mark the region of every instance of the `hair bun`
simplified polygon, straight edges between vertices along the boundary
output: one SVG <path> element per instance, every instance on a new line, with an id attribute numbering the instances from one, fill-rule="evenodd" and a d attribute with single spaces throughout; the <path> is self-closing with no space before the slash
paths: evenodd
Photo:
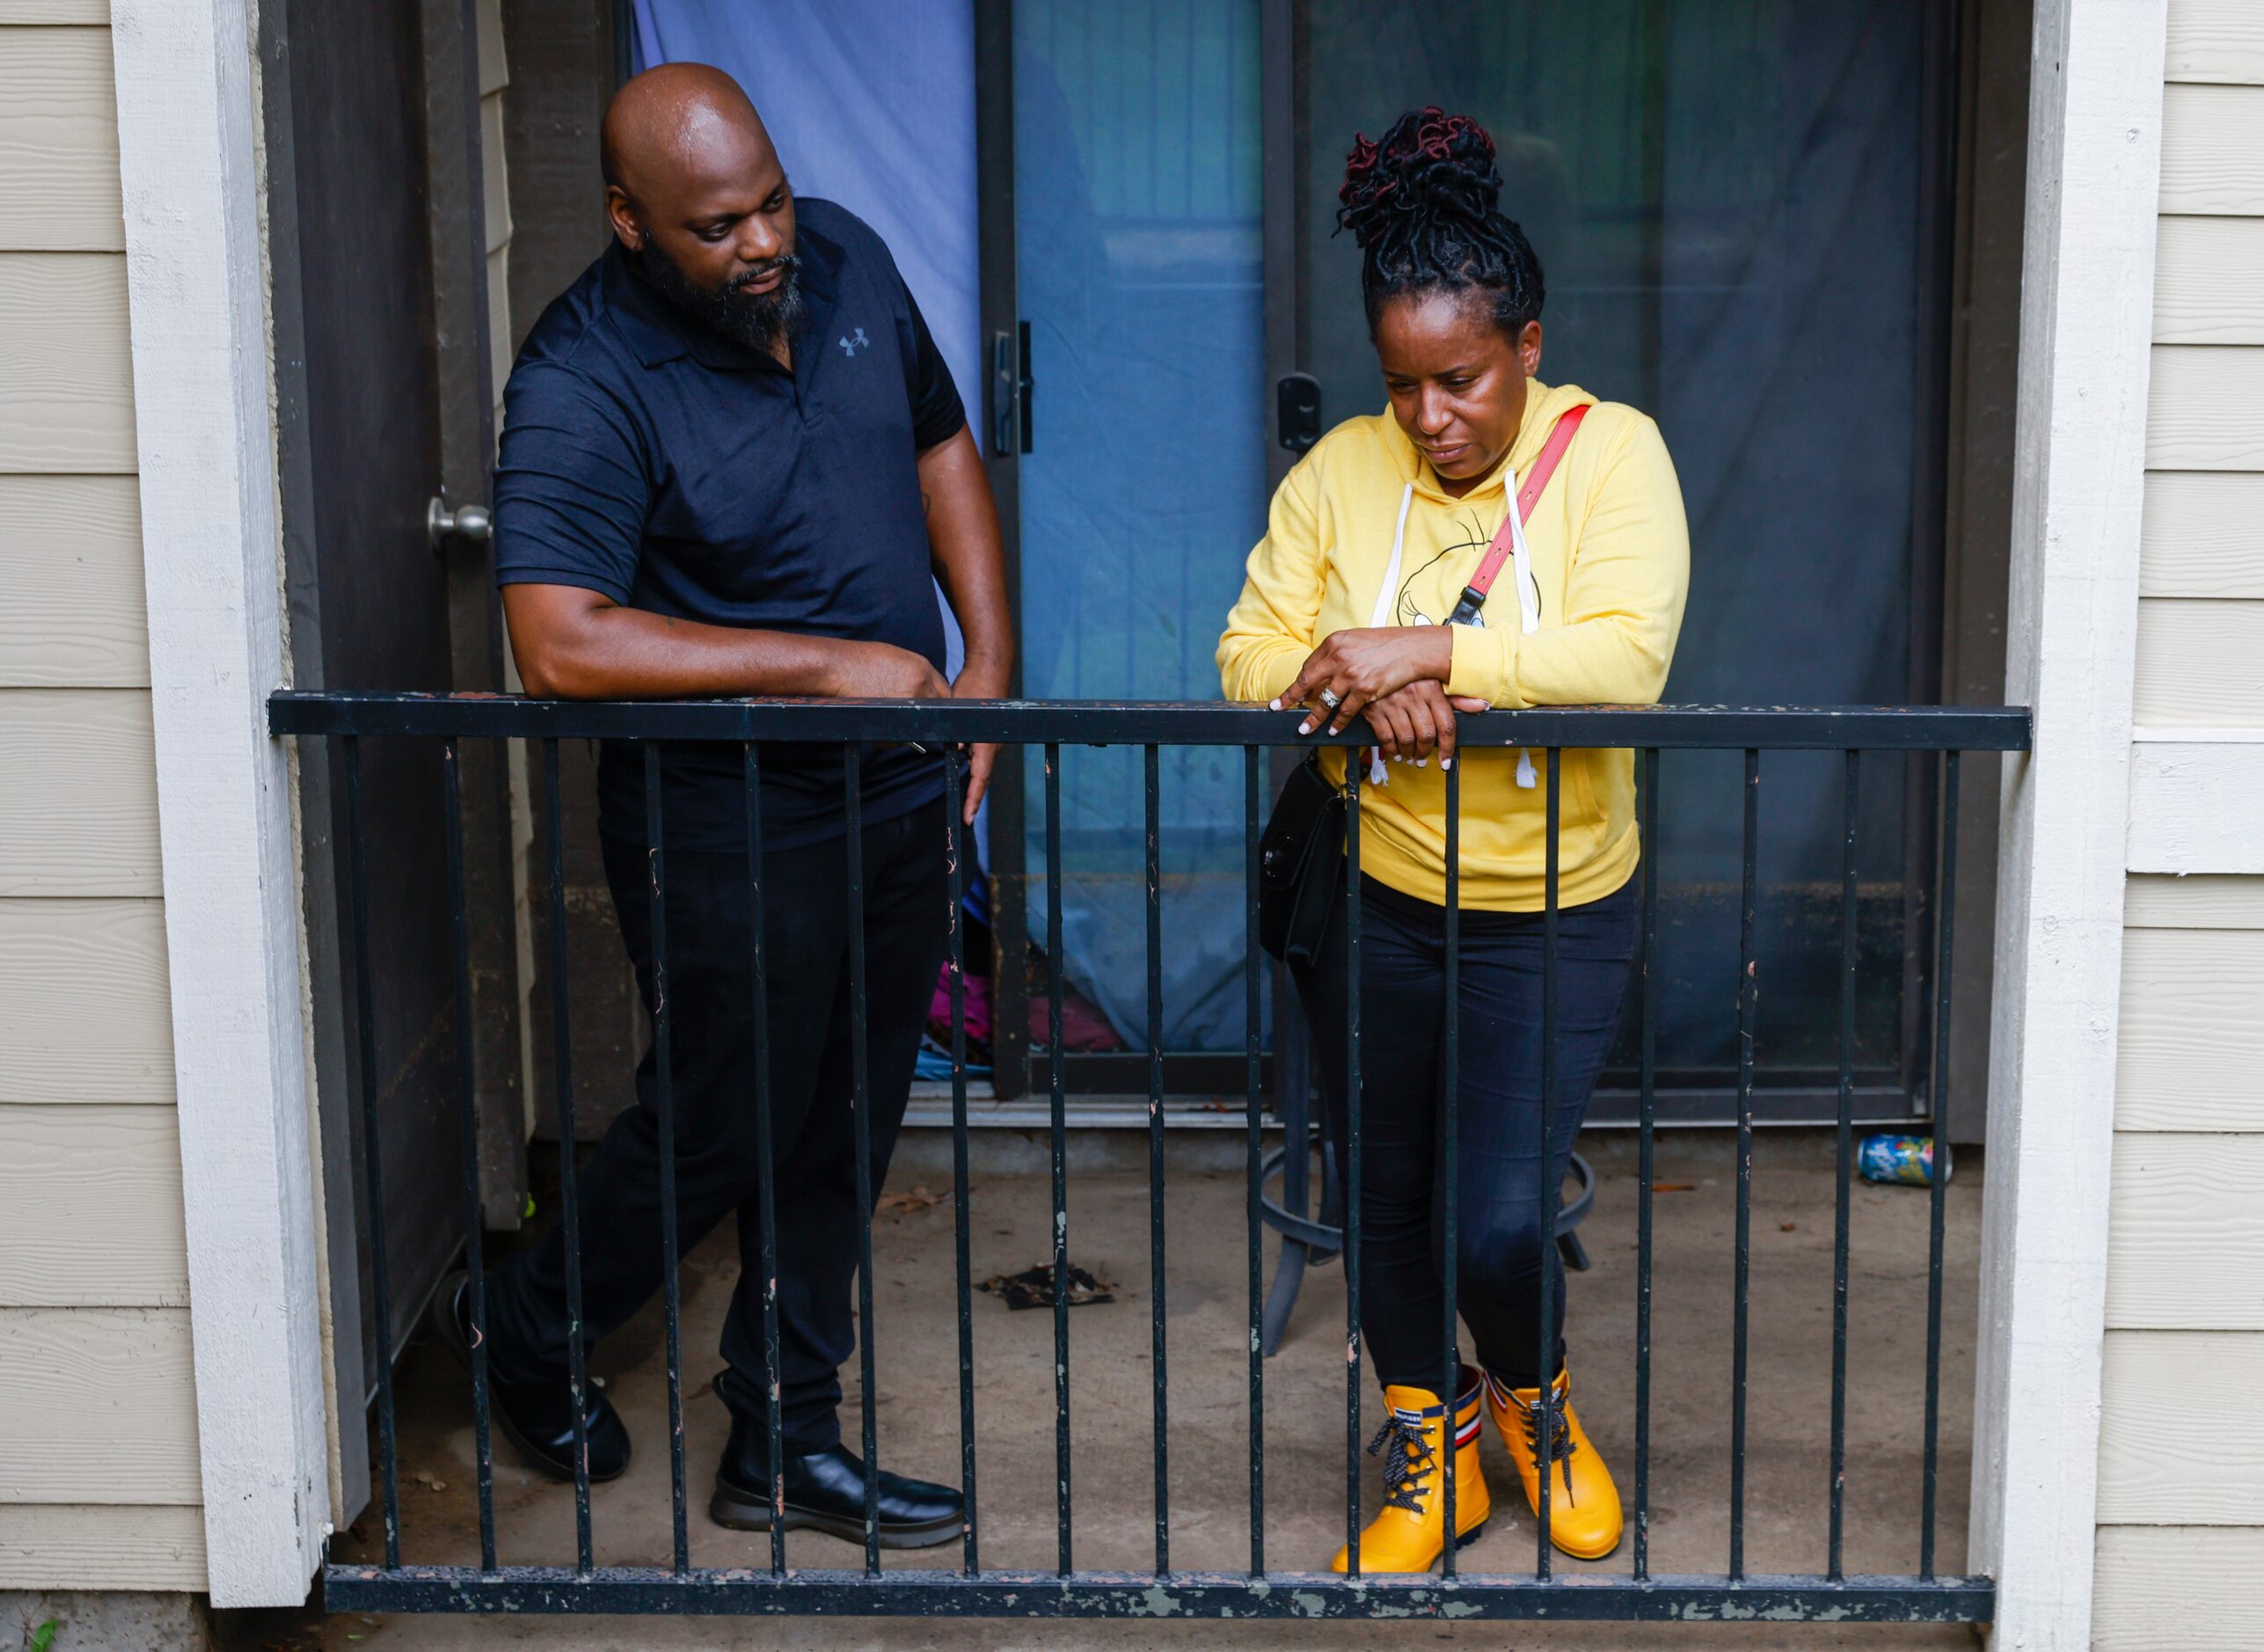
<path id="1" fill-rule="evenodd" d="M 1363 250 L 1374 245 L 1393 223 L 1427 214 L 1446 214 L 1481 224 L 1495 208 L 1502 186 L 1492 138 L 1476 119 L 1428 106 L 1401 116 L 1378 142 L 1358 136 L 1348 157 L 1337 217 L 1339 228 L 1350 230 Z"/>

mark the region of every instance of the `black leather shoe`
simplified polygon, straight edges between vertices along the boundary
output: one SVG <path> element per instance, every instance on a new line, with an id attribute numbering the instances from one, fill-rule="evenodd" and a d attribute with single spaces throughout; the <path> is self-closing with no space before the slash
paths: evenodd
<path id="1" fill-rule="evenodd" d="M 860 1458 L 839 1444 L 823 1451 L 784 1456 L 784 1529 L 812 1528 L 860 1545 L 865 1537 L 865 1467 Z M 878 1544 L 881 1548 L 908 1549 L 929 1546 L 957 1539 L 964 1526 L 964 1499 L 957 1489 L 882 1471 L 878 1475 Z M 719 1524 L 737 1530 L 768 1531 L 771 1522 L 767 1435 L 762 1429 L 736 1418 L 719 1473 L 710 1515 Z"/>
<path id="2" fill-rule="evenodd" d="M 566 1379 L 515 1384 L 500 1380 L 491 1365 L 488 1375 L 490 1417 L 529 1465 L 552 1479 L 570 1481 L 573 1477 L 573 1420 L 570 1382 Z M 593 1384 L 584 1393 L 590 1481 L 598 1483 L 619 1478 L 629 1464 L 632 1448 L 624 1422 L 604 1393 Z M 467 1296 L 468 1275 L 460 1269 L 445 1278 L 435 1297 L 431 1316 L 435 1334 L 468 1372 L 471 1365 Z"/>

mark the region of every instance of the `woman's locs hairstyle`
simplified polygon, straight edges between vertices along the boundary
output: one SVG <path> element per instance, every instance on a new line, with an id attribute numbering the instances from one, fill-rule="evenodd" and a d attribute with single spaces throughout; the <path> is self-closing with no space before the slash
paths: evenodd
<path id="1" fill-rule="evenodd" d="M 1340 192 L 1339 230 L 1349 230 L 1362 251 L 1362 291 L 1371 335 L 1386 298 L 1438 290 L 1457 293 L 1475 289 L 1489 301 L 1493 320 L 1512 340 L 1542 312 L 1545 293 L 1541 265 L 1521 228 L 1496 209 L 1502 186 L 1494 141 L 1476 119 L 1429 106 L 1401 116 L 1377 142 L 1356 137 Z"/>

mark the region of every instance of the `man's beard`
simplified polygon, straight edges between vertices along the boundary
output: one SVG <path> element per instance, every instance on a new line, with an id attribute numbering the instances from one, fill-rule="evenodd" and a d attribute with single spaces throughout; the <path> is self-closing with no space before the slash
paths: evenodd
<path id="1" fill-rule="evenodd" d="M 792 340 L 805 317 L 799 280 L 799 259 L 786 253 L 763 267 L 718 289 L 698 288 L 657 244 L 648 239 L 636 254 L 639 269 L 683 312 L 755 352 L 769 355 L 778 341 Z M 775 271 L 783 274 L 778 286 L 769 293 L 747 292 L 744 283 L 765 277 Z"/>

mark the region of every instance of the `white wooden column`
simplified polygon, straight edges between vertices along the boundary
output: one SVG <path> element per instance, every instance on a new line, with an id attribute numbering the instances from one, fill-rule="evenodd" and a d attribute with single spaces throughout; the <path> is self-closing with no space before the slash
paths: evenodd
<path id="1" fill-rule="evenodd" d="M 2005 766 L 1976 1387 L 1970 1567 L 1997 1579 L 1997 1647 L 2080 1652 L 2089 1642 L 2133 683 L 2167 0 L 2038 0 L 2035 13 L 2005 698 L 2034 708 L 2034 751 Z"/>
<path id="2" fill-rule="evenodd" d="M 260 138 L 251 0 L 112 0 L 167 939 L 187 1235 L 192 1328 L 210 1596 L 221 1606 L 301 1603 L 320 1557 L 328 1510 L 309 1076 L 289 775 L 285 749 L 265 733 L 264 699 L 285 681 L 281 545 L 261 208 Z"/>

